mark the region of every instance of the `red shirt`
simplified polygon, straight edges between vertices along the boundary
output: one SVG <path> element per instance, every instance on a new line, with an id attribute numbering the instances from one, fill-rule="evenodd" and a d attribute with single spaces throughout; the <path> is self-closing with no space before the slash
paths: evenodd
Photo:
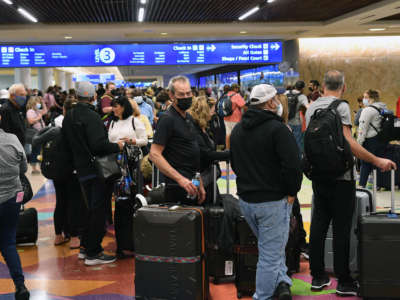
<path id="1" fill-rule="evenodd" d="M 234 122 L 236 123 L 241 121 L 242 116 L 242 112 L 241 109 L 245 106 L 245 102 L 243 98 L 240 94 L 241 93 L 236 93 L 232 91 L 230 91 L 229 93 L 228 91 L 228 96 L 234 95 L 231 98 L 232 105 L 232 109 L 233 111 L 232 115 L 228 116 L 224 118 L 225 121 Z"/>

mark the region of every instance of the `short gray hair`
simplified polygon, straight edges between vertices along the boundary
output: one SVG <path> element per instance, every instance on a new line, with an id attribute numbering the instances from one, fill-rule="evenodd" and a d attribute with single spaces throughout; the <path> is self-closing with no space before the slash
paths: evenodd
<path id="1" fill-rule="evenodd" d="M 339 71 L 335 70 L 331 70 L 326 73 L 324 77 L 324 84 L 327 90 L 333 91 L 337 91 L 343 88 L 345 81 L 345 77 L 343 73 Z"/>
<path id="2" fill-rule="evenodd" d="M 15 95 L 17 91 L 17 90 L 22 89 L 26 90 L 25 89 L 25 86 L 21 83 L 15 83 L 17 84 L 13 84 L 9 89 L 9 94 L 11 95 Z"/>
<path id="3" fill-rule="evenodd" d="M 174 84 L 179 81 L 189 83 L 190 86 L 190 81 L 187 77 L 182 75 L 177 75 L 179 76 L 175 76 L 170 79 L 168 86 L 169 91 L 173 94 L 175 94 L 175 89 Z"/>

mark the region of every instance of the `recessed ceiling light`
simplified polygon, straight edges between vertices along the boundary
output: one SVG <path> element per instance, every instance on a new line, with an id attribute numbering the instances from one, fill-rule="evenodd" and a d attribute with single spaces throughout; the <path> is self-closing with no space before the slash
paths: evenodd
<path id="1" fill-rule="evenodd" d="M 2 1 L 9 5 L 12 5 L 14 3 L 12 1 L 8 0 L 4 0 Z"/>
<path id="2" fill-rule="evenodd" d="M 244 14 L 238 18 L 241 21 L 245 19 L 251 15 L 255 13 L 259 10 L 261 9 L 259 8 L 261 7 L 257 6 L 255 7 Z"/>
<path id="3" fill-rule="evenodd" d="M 72 36 L 64 36 L 64 39 L 72 39 Z"/>
<path id="4" fill-rule="evenodd" d="M 169 34 L 166 32 L 161 32 L 160 34 L 164 36 Z"/>
<path id="5" fill-rule="evenodd" d="M 240 34 L 247 34 L 247 31 L 240 31 Z"/>
<path id="6" fill-rule="evenodd" d="M 28 12 L 24 9 L 22 8 L 18 8 L 18 12 L 26 18 L 31 21 L 35 23 L 39 21 L 38 20 Z"/>
<path id="7" fill-rule="evenodd" d="M 370 28 L 369 31 L 384 31 L 387 29 L 385 28 Z"/>
<path id="8" fill-rule="evenodd" d="M 146 4 L 147 0 L 140 0 L 141 5 L 142 4 Z"/>
<path id="9" fill-rule="evenodd" d="M 276 0 L 269 0 L 266 2 L 271 3 L 275 1 Z"/>
<path id="10" fill-rule="evenodd" d="M 139 10 L 138 15 L 138 22 L 143 22 L 144 19 L 144 15 L 145 11 L 143 7 L 142 6 Z"/>

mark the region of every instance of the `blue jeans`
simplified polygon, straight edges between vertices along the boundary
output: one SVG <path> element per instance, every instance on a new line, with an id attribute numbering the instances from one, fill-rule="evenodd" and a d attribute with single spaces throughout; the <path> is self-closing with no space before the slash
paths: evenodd
<path id="1" fill-rule="evenodd" d="M 294 136 L 299 149 L 300 157 L 303 152 L 304 145 L 303 144 L 304 135 L 302 131 L 302 125 L 289 125 L 292 130 L 292 132 Z"/>
<path id="2" fill-rule="evenodd" d="M 292 280 L 287 276 L 287 271 L 285 255 L 285 249 L 288 240 L 290 217 L 292 205 L 287 202 L 286 196 L 283 200 L 259 203 L 249 203 L 240 199 L 240 205 L 241 211 L 250 227 L 254 233 L 258 240 L 258 245 L 259 255 L 256 274 L 256 291 L 252 298 L 255 300 L 272 300 L 275 291 L 280 282 L 285 282 L 292 286 Z"/>
<path id="3" fill-rule="evenodd" d="M 10 273 L 16 287 L 24 283 L 24 277 L 19 256 L 16 247 L 16 229 L 21 205 L 18 203 L 16 203 L 16 197 L 15 197 L 1 204 L 0 205 L 0 251 L 6 263 Z"/>

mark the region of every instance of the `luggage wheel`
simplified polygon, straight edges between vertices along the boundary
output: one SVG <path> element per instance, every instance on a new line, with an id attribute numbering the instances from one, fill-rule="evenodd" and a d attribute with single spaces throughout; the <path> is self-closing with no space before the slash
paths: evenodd
<path id="1" fill-rule="evenodd" d="M 237 298 L 240 299 L 242 298 L 242 293 L 241 292 L 237 292 Z"/>

